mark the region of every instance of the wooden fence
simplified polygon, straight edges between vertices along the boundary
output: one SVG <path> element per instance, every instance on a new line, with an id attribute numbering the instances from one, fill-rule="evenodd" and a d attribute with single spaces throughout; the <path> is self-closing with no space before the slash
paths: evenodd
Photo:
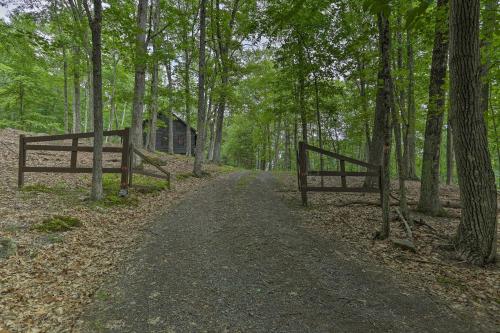
<path id="1" fill-rule="evenodd" d="M 307 144 L 303 142 L 299 142 L 299 148 L 297 155 L 298 186 L 301 193 L 302 201 L 303 205 L 307 206 L 308 201 L 307 192 L 347 192 L 370 193 L 380 193 L 381 201 L 383 197 L 382 192 L 382 171 L 380 166 L 371 164 L 316 147 Z M 308 151 L 312 151 L 335 159 L 339 161 L 340 171 L 316 171 L 308 170 Z M 347 187 L 347 177 L 365 177 L 367 176 L 378 177 L 378 188 L 366 187 Z M 336 176 L 341 178 L 341 186 L 333 187 L 334 186 L 325 187 L 322 181 L 322 186 L 308 186 L 308 176 L 332 177 Z M 352 172 L 346 171 L 346 162 L 366 168 L 367 172 Z"/>
<path id="2" fill-rule="evenodd" d="M 93 147 L 80 145 L 79 139 L 86 139 L 94 137 L 94 132 L 84 133 L 27 137 L 20 134 L 19 151 L 18 186 L 21 187 L 24 185 L 24 174 L 28 172 L 33 173 L 92 173 L 92 167 L 79 167 L 77 164 L 78 156 L 78 152 L 93 152 Z M 170 173 L 153 160 L 142 153 L 131 145 L 130 136 L 130 128 L 120 130 L 106 131 L 102 134 L 106 137 L 115 136 L 120 137 L 122 143 L 120 147 L 103 147 L 103 153 L 121 153 L 121 163 L 120 167 L 107 167 L 103 168 L 103 173 L 110 173 L 121 174 L 121 189 L 127 191 L 132 182 L 134 173 L 167 180 L 170 188 Z M 27 151 L 44 151 L 71 152 L 71 156 L 68 167 L 28 166 L 26 164 Z M 158 174 L 139 168 L 132 170 L 133 159 L 134 155 L 139 156 L 143 162 L 153 165 L 162 174 Z M 72 140 L 72 145 L 40 144 L 48 142 L 61 141 L 63 140 Z"/>
<path id="3" fill-rule="evenodd" d="M 89 133 L 81 133 L 57 135 L 27 137 L 20 134 L 19 151 L 18 186 L 21 187 L 24 185 L 24 174 L 28 172 L 33 173 L 47 172 L 50 173 L 92 173 L 92 167 L 77 167 L 78 152 L 93 152 L 93 146 L 83 146 L 79 145 L 79 140 L 82 139 L 94 138 L 94 132 Z M 103 147 L 103 153 L 121 153 L 121 166 L 113 168 L 103 168 L 103 173 L 112 173 L 121 174 L 121 188 L 127 190 L 129 183 L 130 149 L 130 132 L 128 128 L 121 130 L 107 131 L 102 134 L 105 136 L 119 136 L 122 140 L 122 147 Z M 27 151 L 46 151 L 71 152 L 71 159 L 68 167 L 26 166 Z M 72 140 L 72 145 L 59 145 L 37 144 L 35 143 L 60 141 L 62 140 Z"/>

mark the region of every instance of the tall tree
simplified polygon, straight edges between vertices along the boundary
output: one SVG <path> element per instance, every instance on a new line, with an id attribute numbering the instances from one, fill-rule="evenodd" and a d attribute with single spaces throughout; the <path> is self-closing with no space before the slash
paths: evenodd
<path id="1" fill-rule="evenodd" d="M 462 212 L 456 238 L 456 248 L 459 256 L 463 259 L 479 265 L 494 262 L 496 254 L 497 223 L 497 194 L 494 174 L 488 148 L 485 122 L 481 108 L 481 88 L 480 75 L 481 71 L 479 35 L 480 0 L 451 0 L 450 19 L 450 42 L 451 110 L 457 168 L 462 205 Z"/>
<path id="2" fill-rule="evenodd" d="M 87 0 L 83 2 L 87 14 L 92 36 L 92 47 L 93 93 L 93 109 L 94 113 L 93 118 L 94 123 L 93 158 L 92 181 L 91 200 L 99 200 L 103 198 L 102 173 L 102 160 L 103 138 L 102 86 L 101 65 L 101 39 L 102 17 L 102 4 L 101 0 L 93 0 L 93 16 L 90 10 Z"/>
<path id="3" fill-rule="evenodd" d="M 412 36 L 413 32 L 411 28 L 408 28 L 406 36 L 407 42 L 407 49 L 406 47 L 407 57 L 408 83 L 407 92 L 407 110 L 406 114 L 407 120 L 407 125 L 406 132 L 404 136 L 405 141 L 404 150 L 404 158 L 407 178 L 414 180 L 418 179 L 416 172 L 416 117 L 415 94 L 414 52 L 413 47 L 413 41 Z"/>
<path id="4" fill-rule="evenodd" d="M 216 124 L 215 139 L 214 143 L 213 160 L 216 164 L 221 162 L 221 152 L 223 128 L 229 85 L 230 73 L 230 44 L 233 36 L 234 28 L 239 7 L 239 0 L 234 0 L 231 10 L 230 18 L 228 27 L 223 32 L 222 27 L 222 19 L 220 1 L 216 0 L 216 27 L 218 47 L 218 52 L 222 69 L 221 72 L 221 92 L 219 98 L 219 103 L 217 109 Z"/>
<path id="5" fill-rule="evenodd" d="M 147 20 L 148 0 L 138 0 L 136 23 L 137 25 L 137 31 L 135 45 L 135 60 L 134 58 L 135 74 L 134 89 L 132 115 L 131 132 L 131 140 L 133 145 L 138 148 L 142 148 L 143 144 L 143 125 L 142 127 L 145 89 L 146 61 L 147 56 L 146 31 Z M 139 164 L 141 160 L 136 157 L 133 163 Z"/>
<path id="6" fill-rule="evenodd" d="M 199 57 L 198 80 L 198 103 L 197 126 L 197 131 L 198 135 L 195 153 L 194 169 L 193 172 L 197 177 L 202 177 L 202 166 L 204 158 L 205 137 L 206 113 L 205 91 L 206 59 L 206 0 L 201 0 L 199 15 L 200 28 L 199 47 Z"/>
<path id="7" fill-rule="evenodd" d="M 440 169 L 440 149 L 442 133 L 443 121 L 445 110 L 445 83 L 447 67 L 448 53 L 448 16 L 449 8 L 448 4 L 449 0 L 437 0 L 437 4 L 435 22 L 434 47 L 433 47 L 431 68 L 429 90 L 429 100 L 427 108 L 427 116 L 422 167 L 420 196 L 418 209 L 432 215 L 439 215 L 442 209 L 439 197 Z"/>
<path id="8" fill-rule="evenodd" d="M 382 203 L 383 216 L 382 223 L 382 227 L 380 233 L 380 238 L 384 239 L 388 238 L 390 233 L 389 214 L 390 171 L 391 141 L 391 124 L 390 117 L 393 104 L 392 99 L 393 89 L 391 71 L 391 41 L 390 22 L 387 16 L 389 11 L 388 10 L 378 13 L 379 44 L 380 60 L 378 78 L 378 85 L 377 90 L 375 128 L 378 128 L 380 132 L 377 136 L 382 146 L 379 157 L 372 154 L 373 148 L 369 151 L 371 159 L 382 159 L 382 184 L 379 185 L 383 188 Z M 375 142 L 375 133 L 371 143 Z"/>
<path id="9" fill-rule="evenodd" d="M 159 32 L 160 6 L 160 0 L 152 0 L 151 7 L 152 23 L 153 27 L 152 27 L 154 36 L 151 39 L 153 47 L 151 78 L 151 99 L 150 112 L 149 131 L 148 150 L 153 152 L 156 148 L 157 126 L 157 120 L 159 108 L 158 103 L 159 75 L 159 54 L 160 43 L 158 34 Z"/>

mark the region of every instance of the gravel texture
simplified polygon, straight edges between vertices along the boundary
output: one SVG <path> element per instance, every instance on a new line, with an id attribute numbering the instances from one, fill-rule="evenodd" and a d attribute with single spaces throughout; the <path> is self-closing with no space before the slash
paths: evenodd
<path id="1" fill-rule="evenodd" d="M 271 174 L 242 172 L 213 181 L 187 197 L 158 221 L 149 231 L 142 245 L 123 267 L 119 278 L 109 282 L 96 293 L 94 302 L 87 310 L 76 330 L 84 332 L 423 332 L 479 332 L 473 322 L 455 314 L 431 296 L 401 286 L 391 278 L 390 273 L 376 266 L 362 265 L 348 260 L 340 243 L 330 236 L 313 234 L 304 227 L 307 222 L 297 217 L 275 192 L 277 184 Z"/>

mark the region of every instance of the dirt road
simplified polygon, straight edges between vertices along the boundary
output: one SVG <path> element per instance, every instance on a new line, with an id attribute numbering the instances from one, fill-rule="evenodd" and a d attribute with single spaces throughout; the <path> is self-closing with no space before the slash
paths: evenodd
<path id="1" fill-rule="evenodd" d="M 102 287 L 85 315 L 81 330 L 85 332 L 474 332 L 478 330 L 471 321 L 460 319 L 431 297 L 420 292 L 403 288 L 380 268 L 353 263 L 341 256 L 336 239 L 311 234 L 302 226 L 308 221 L 302 221 L 290 213 L 290 208 L 275 194 L 276 182 L 270 174 L 242 172 L 212 182 L 191 195 L 159 220 L 149 232 L 143 244 L 123 268 L 119 278 Z"/>

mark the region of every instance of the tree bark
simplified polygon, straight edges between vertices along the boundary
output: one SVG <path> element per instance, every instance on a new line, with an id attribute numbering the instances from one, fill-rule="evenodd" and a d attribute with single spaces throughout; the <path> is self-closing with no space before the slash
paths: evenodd
<path id="1" fill-rule="evenodd" d="M 406 174 L 408 179 L 414 180 L 418 180 L 416 172 L 416 117 L 415 94 L 414 60 L 414 55 L 411 29 L 407 29 L 407 58 L 408 80 L 407 103 L 407 126 L 405 136 L 404 155 L 403 159 L 407 162 L 407 167 Z"/>
<path id="2" fill-rule="evenodd" d="M 480 265 L 494 262 L 496 254 L 497 216 L 497 194 L 494 175 L 488 150 L 486 125 L 481 108 L 481 88 L 480 75 L 481 71 L 479 41 L 479 32 L 480 0 L 451 0 L 450 29 L 450 46 L 451 110 L 457 168 L 462 205 L 462 212 L 456 238 L 456 247 L 459 257 L 469 262 Z"/>
<path id="3" fill-rule="evenodd" d="M 185 144 L 186 148 L 186 156 L 191 156 L 192 143 L 191 140 L 190 114 L 191 105 L 190 72 L 189 74 L 190 68 L 190 59 L 187 47 L 184 52 L 185 62 L 184 60 L 184 65 L 185 95 L 185 111 L 186 133 L 186 140 Z M 187 36 L 186 39 L 187 41 Z"/>
<path id="4" fill-rule="evenodd" d="M 384 194 L 389 191 L 390 184 L 389 161 L 384 158 L 390 157 L 390 143 L 391 132 L 390 115 L 391 105 L 390 98 L 392 86 L 389 81 L 391 80 L 391 39 L 389 21 L 383 14 L 378 14 L 379 45 L 380 63 L 379 65 L 377 94 L 376 101 L 374 123 L 369 154 L 369 163 L 382 166 L 384 174 L 383 181 Z M 388 237 L 389 233 L 388 216 L 388 206 L 386 211 L 385 206 L 383 207 L 384 215 L 383 217 L 384 223 L 381 234 L 382 238 Z M 364 187 L 373 187 L 378 180 L 374 177 L 368 176 L 365 180 Z"/>
<path id="5" fill-rule="evenodd" d="M 80 104 L 80 49 L 77 45 L 73 49 L 73 85 L 74 89 L 73 100 L 73 133 L 80 133 L 81 129 L 80 125 L 81 123 Z"/>
<path id="6" fill-rule="evenodd" d="M 288 118 L 285 118 L 285 125 L 284 123 L 285 129 L 285 137 L 284 150 L 285 148 L 284 157 L 284 166 L 285 170 L 291 170 L 291 144 L 290 127 Z"/>
<path id="7" fill-rule="evenodd" d="M 388 238 L 390 233 L 389 212 L 390 172 L 391 138 L 391 124 L 390 120 L 392 104 L 391 100 L 392 92 L 391 61 L 391 39 L 389 18 L 382 13 L 378 13 L 379 44 L 380 60 L 378 78 L 378 82 L 376 106 L 376 114 L 374 131 L 378 129 L 379 133 L 373 137 L 372 144 L 373 147 L 370 152 L 371 163 L 376 164 L 376 160 L 382 159 L 382 199 L 381 197 L 383 214 L 381 229 L 379 238 L 384 239 Z M 380 152 L 380 157 L 375 154 L 376 150 Z M 382 149 L 375 147 L 381 143 Z"/>
<path id="8" fill-rule="evenodd" d="M 481 35 L 482 35 L 481 44 L 482 67 L 481 74 L 481 109 L 484 115 L 488 112 L 489 106 L 490 88 L 491 82 L 490 73 L 490 69 L 492 65 L 492 60 L 496 59 L 495 54 L 495 50 L 492 46 L 496 25 L 496 19 L 498 8 L 498 0 L 489 0 L 485 2 L 484 14 L 482 22 Z"/>
<path id="9" fill-rule="evenodd" d="M 451 124 L 450 117 L 450 111 L 448 111 L 447 132 L 446 153 L 446 157 L 447 173 L 446 182 L 448 186 L 452 183 L 453 175 L 453 163 L 454 159 L 453 148 L 453 137 Z"/>
<path id="10" fill-rule="evenodd" d="M 150 123 L 148 149 L 149 151 L 154 152 L 156 149 L 157 123 L 158 111 L 158 96 L 159 74 L 159 66 L 158 53 L 160 45 L 158 36 L 154 36 L 152 40 L 153 48 L 153 61 L 151 77 L 151 94 Z M 156 34 L 159 32 L 159 23 L 160 7 L 159 0 L 152 0 L 151 6 L 153 6 L 152 10 L 153 20 L 153 33 Z"/>
<path id="11" fill-rule="evenodd" d="M 169 60 L 166 65 L 168 85 L 168 123 L 168 150 L 169 154 L 174 154 L 174 145 L 173 140 L 174 142 L 173 127 L 174 126 L 173 119 L 174 118 L 173 111 L 173 81 L 172 74 L 171 61 Z"/>
<path id="12" fill-rule="evenodd" d="M 139 0 L 137 10 L 137 32 L 135 46 L 135 75 L 134 86 L 133 103 L 131 127 L 131 140 L 133 145 L 137 148 L 143 148 L 143 128 L 142 124 L 143 120 L 144 96 L 145 92 L 145 82 L 146 60 L 147 55 L 146 48 L 146 30 L 147 18 L 148 0 Z M 142 161 L 135 155 L 134 161 L 134 165 L 139 165 Z"/>
<path id="13" fill-rule="evenodd" d="M 101 0 L 93 0 L 93 18 L 86 0 L 83 1 L 87 14 L 92 35 L 92 45 L 93 97 L 93 110 L 94 114 L 93 119 L 94 123 L 93 125 L 94 129 L 92 183 L 91 196 L 91 200 L 101 200 L 103 197 L 102 174 L 102 160 L 103 138 L 102 88 L 101 63 L 101 33 L 102 11 L 102 5 Z"/>
<path id="14" fill-rule="evenodd" d="M 117 125 L 116 116 L 116 90 L 117 72 L 117 68 L 119 60 L 118 55 L 119 54 L 113 54 L 113 61 L 112 66 L 113 70 L 112 75 L 112 83 L 110 101 L 110 112 L 108 126 L 108 130 L 112 130 L 113 128 L 113 123 L 114 121 L 116 126 Z M 104 141 L 108 142 L 109 137 L 106 137 Z"/>
<path id="15" fill-rule="evenodd" d="M 434 216 L 442 214 L 442 209 L 439 197 L 440 169 L 440 149 L 444 114 L 445 110 L 445 84 L 448 54 L 448 0 L 437 0 L 434 43 L 431 67 L 429 91 L 429 97 L 422 164 L 420 196 L 418 208 L 421 211 Z"/>
<path id="16" fill-rule="evenodd" d="M 197 131 L 198 135 L 197 142 L 195 149 L 195 157 L 193 173 L 198 177 L 202 177 L 202 167 L 204 159 L 205 133 L 206 112 L 205 91 L 205 70 L 206 44 L 206 0 L 201 0 L 200 7 L 200 41 L 199 48 L 198 91 L 198 104 L 197 127 Z"/>
<path id="17" fill-rule="evenodd" d="M 220 5 L 219 0 L 216 0 L 216 27 L 218 43 L 218 51 L 221 63 L 222 70 L 221 71 L 221 80 L 222 84 L 217 111 L 216 132 L 214 146 L 213 161 L 216 163 L 221 163 L 221 151 L 224 119 L 227 99 L 227 92 L 229 88 L 229 77 L 230 73 L 229 68 L 229 45 L 232 38 L 235 21 L 239 6 L 239 0 L 234 0 L 229 26 L 224 37 L 221 30 Z"/>
<path id="18" fill-rule="evenodd" d="M 62 49 L 63 53 L 63 66 L 64 84 L 63 88 L 64 100 L 64 129 L 65 133 L 69 133 L 70 132 L 69 123 L 69 114 L 68 93 L 68 64 L 66 51 L 66 47 L 64 45 Z"/>

